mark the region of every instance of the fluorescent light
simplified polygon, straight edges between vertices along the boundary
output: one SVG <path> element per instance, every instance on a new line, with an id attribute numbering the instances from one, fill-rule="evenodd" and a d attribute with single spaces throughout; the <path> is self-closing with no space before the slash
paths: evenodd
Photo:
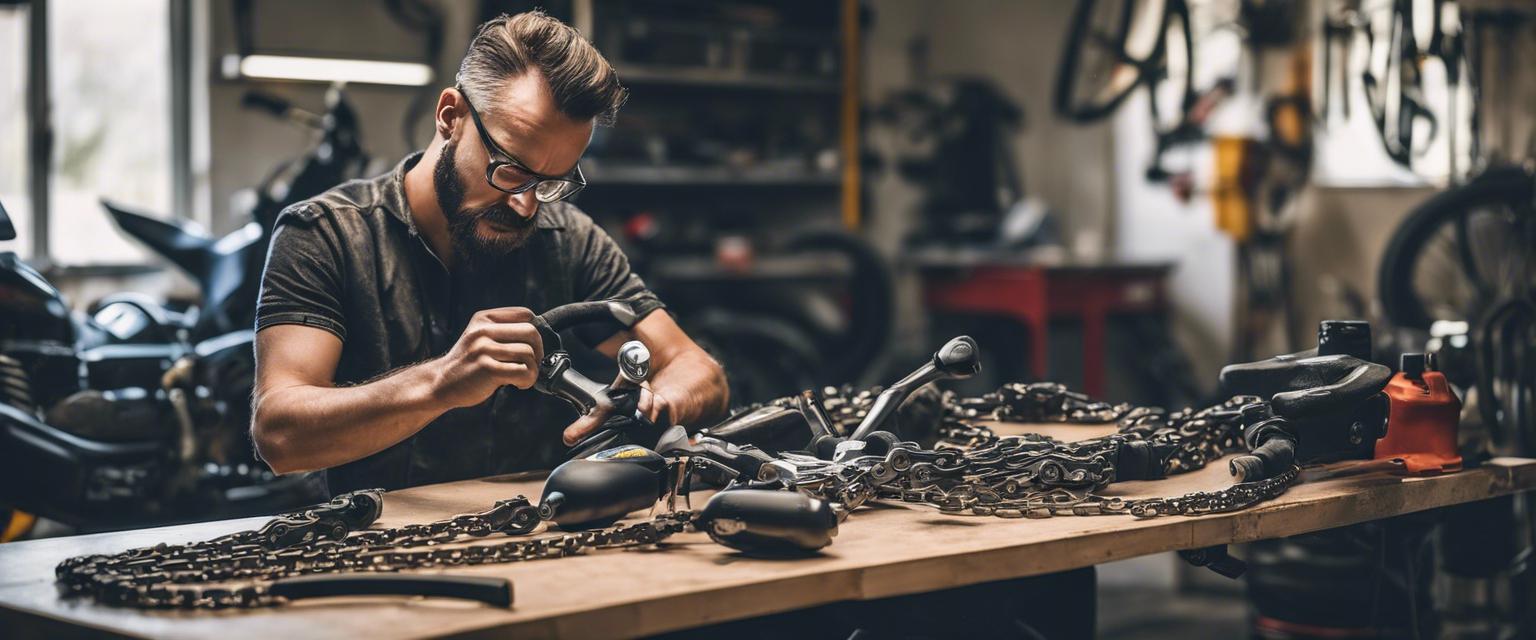
<path id="1" fill-rule="evenodd" d="M 225 71 L 237 71 L 239 76 L 250 78 L 301 81 L 334 82 L 410 86 L 423 86 L 432 82 L 433 72 L 429 65 L 418 63 L 270 55 L 249 55 L 244 57 L 228 56 L 225 61 Z"/>

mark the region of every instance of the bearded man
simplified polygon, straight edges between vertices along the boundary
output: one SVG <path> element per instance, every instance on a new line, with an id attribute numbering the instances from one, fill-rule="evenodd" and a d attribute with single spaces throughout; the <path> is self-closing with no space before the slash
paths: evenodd
<path id="1" fill-rule="evenodd" d="M 253 436 L 259 455 L 279 474 L 323 469 L 332 494 L 367 487 L 396 488 L 554 466 L 568 447 L 596 429 L 605 415 L 576 416 L 562 401 L 532 390 L 545 349 L 531 320 L 535 314 L 566 303 L 617 298 L 631 300 L 640 319 L 631 329 L 590 339 L 610 359 L 625 340 L 638 339 L 650 348 L 653 374 L 640 394 L 640 410 L 652 419 L 678 424 L 707 424 L 723 416 L 728 400 L 722 369 L 683 332 L 636 275 L 613 240 L 567 199 L 586 185 L 578 164 L 597 125 L 609 123 L 627 95 L 609 63 L 572 28 L 537 11 L 494 19 L 480 27 L 457 73 L 455 87 L 442 89 L 434 111 L 434 137 L 426 150 L 408 156 L 386 175 L 347 183 L 283 211 L 276 226 L 258 301 Z"/>

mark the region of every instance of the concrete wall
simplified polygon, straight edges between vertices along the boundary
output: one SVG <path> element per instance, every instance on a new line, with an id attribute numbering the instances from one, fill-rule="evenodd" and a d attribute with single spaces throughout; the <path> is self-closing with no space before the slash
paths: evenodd
<path id="1" fill-rule="evenodd" d="M 1108 123 L 1080 128 L 1057 118 L 1051 108 L 1051 91 L 1073 3 L 1062 1 L 973 0 L 943 3 L 920 0 L 873 0 L 867 4 L 873 18 L 864 43 L 863 92 L 867 104 L 911 83 L 908 48 L 916 37 L 928 40 L 928 77 L 968 76 L 988 78 L 1023 109 L 1025 125 L 1010 141 L 1026 194 L 1043 198 L 1058 214 L 1068 246 L 1081 246 L 1098 253 L 1106 247 L 1115 198 L 1113 175 L 1115 152 Z M 918 221 L 918 193 L 888 171 L 868 182 L 871 197 L 865 226 L 874 242 L 890 255 L 897 255 L 902 240 Z M 904 273 L 899 296 L 898 342 L 919 352 L 927 341 L 915 279 Z M 868 141 L 878 151 L 884 143 L 878 138 Z"/>
<path id="2" fill-rule="evenodd" d="M 285 97 L 300 106 L 317 111 L 323 109 L 326 86 L 318 84 L 228 80 L 219 75 L 218 60 L 236 50 L 231 0 L 210 0 L 209 44 L 210 72 L 207 104 L 210 160 L 205 172 L 212 227 L 222 233 L 245 223 L 232 213 L 231 202 L 237 192 L 255 185 L 280 161 L 301 155 L 313 141 L 313 134 L 262 113 L 241 108 L 241 98 L 248 89 L 258 89 Z M 299 0 L 265 0 L 254 4 L 255 52 L 421 62 L 423 55 L 423 37 L 396 24 L 377 0 L 330 0 L 322 3 Z M 452 78 L 473 29 L 478 2 L 435 2 L 445 16 L 446 37 L 433 84 L 428 89 L 426 115 L 416 123 L 413 145 L 406 145 L 401 122 L 417 88 L 358 85 L 348 86 L 348 96 L 362 121 L 362 141 L 379 171 L 386 170 L 412 149 L 424 146 L 430 135 L 430 112 L 437 90 L 452 84 Z"/>

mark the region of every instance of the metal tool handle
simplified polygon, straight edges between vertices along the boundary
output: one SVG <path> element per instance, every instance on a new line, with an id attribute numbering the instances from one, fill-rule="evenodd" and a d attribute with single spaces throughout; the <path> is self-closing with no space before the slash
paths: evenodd
<path id="1" fill-rule="evenodd" d="M 361 573 L 316 575 L 281 579 L 273 582 L 269 589 L 269 594 L 292 600 L 323 597 L 366 596 L 374 595 L 443 597 L 471 600 L 509 609 L 513 601 L 513 587 L 511 581 L 505 578 L 457 576 Z"/>
<path id="2" fill-rule="evenodd" d="M 612 402 L 609 396 L 607 387 L 592 380 L 573 368 L 568 353 L 562 351 L 547 354 L 541 366 L 535 388 L 542 392 L 562 398 L 569 402 L 583 415 L 590 413 L 598 408 L 611 406 Z"/>
<path id="3" fill-rule="evenodd" d="M 665 432 L 657 444 L 657 453 L 669 456 L 686 455 L 706 458 L 729 468 L 747 479 L 770 481 L 777 478 L 778 469 L 767 465 L 777 459 L 760 449 L 749 445 L 739 446 L 713 437 L 701 436 L 690 438 L 681 426 L 674 426 Z"/>
<path id="4" fill-rule="evenodd" d="M 632 340 L 624 343 L 619 349 L 616 357 L 621 379 L 629 387 L 637 386 L 647 380 L 651 372 L 651 354 L 648 348 L 641 342 L 637 340 Z M 614 389 L 620 388 L 620 384 L 615 383 Z"/>
<path id="5" fill-rule="evenodd" d="M 886 421 L 895 414 L 901 404 L 912 392 L 926 384 L 941 379 L 961 379 L 970 377 L 980 371 L 979 351 L 975 341 L 968 336 L 958 336 L 947 343 L 934 354 L 932 360 L 889 387 L 878 396 L 865 418 L 850 436 L 850 440 L 861 440 L 877 429 L 882 429 Z"/>

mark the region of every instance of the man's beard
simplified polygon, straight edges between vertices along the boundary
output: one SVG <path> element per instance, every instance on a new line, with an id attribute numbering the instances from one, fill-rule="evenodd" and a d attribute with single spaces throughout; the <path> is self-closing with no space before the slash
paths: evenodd
<path id="1" fill-rule="evenodd" d="M 471 209 L 460 209 L 467 189 L 457 172 L 454 160 L 456 145 L 451 142 L 445 144 L 434 168 L 434 187 L 438 204 L 445 217 L 456 261 L 474 271 L 500 270 L 514 252 L 527 242 L 535 228 L 537 215 L 524 218 L 503 201 L 490 207 Z M 513 232 L 493 238 L 483 238 L 477 232 L 478 223 L 482 218 Z"/>

